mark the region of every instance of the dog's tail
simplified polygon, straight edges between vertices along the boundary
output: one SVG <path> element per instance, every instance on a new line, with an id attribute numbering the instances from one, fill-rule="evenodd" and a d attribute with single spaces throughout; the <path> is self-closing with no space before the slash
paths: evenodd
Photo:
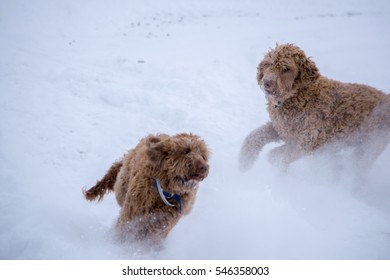
<path id="1" fill-rule="evenodd" d="M 108 192 L 113 191 L 114 183 L 115 185 L 116 178 L 122 165 L 122 160 L 114 163 L 107 172 L 101 180 L 97 181 L 97 182 L 94 187 L 93 187 L 88 190 L 84 190 L 83 193 L 86 200 L 92 201 L 98 199 L 98 202 L 102 200 L 104 195 Z"/>

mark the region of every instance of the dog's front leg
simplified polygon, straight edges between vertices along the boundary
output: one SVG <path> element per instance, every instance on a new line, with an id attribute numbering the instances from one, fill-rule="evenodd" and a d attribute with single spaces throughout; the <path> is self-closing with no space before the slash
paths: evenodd
<path id="1" fill-rule="evenodd" d="M 143 242 L 152 243 L 159 243 L 166 238 L 169 233 L 176 224 L 180 218 L 181 213 L 175 208 L 169 208 L 165 205 L 164 210 L 160 209 L 156 209 L 156 210 L 143 216 L 138 218 L 131 223 L 129 230 L 134 236 L 135 240 Z"/>
<path id="2" fill-rule="evenodd" d="M 303 156 L 309 154 L 300 147 L 295 145 L 289 144 L 285 144 L 283 145 L 275 148 L 270 151 L 269 156 L 269 161 L 274 165 L 280 168 L 281 168 L 282 171 L 286 171 L 289 165 L 293 162 L 303 157 Z"/>
<path id="3" fill-rule="evenodd" d="M 252 131 L 245 139 L 242 145 L 239 157 L 239 167 L 241 171 L 245 171 L 251 168 L 258 156 L 264 146 L 269 143 L 279 141 L 281 140 L 278 133 L 273 126 L 271 122 L 269 122 L 264 125 Z"/>

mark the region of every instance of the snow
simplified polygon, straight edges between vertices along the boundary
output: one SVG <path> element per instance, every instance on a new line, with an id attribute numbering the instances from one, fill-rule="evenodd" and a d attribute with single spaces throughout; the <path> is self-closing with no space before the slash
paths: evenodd
<path id="1" fill-rule="evenodd" d="M 264 97 L 256 83 L 256 66 L 265 53 L 277 43 L 294 42 L 314 59 L 323 75 L 342 81 L 365 83 L 389 93 L 390 34 L 390 1 L 317 0 L 309 1 L 268 0 L 160 1 L 91 0 L 77 1 L 43 0 L 6 0 L 0 2 L 0 163 L 0 259 L 390 259 L 390 189 L 387 175 L 390 156 L 390 147 L 383 153 L 357 190 L 347 159 L 340 169 L 334 167 L 334 160 L 327 155 L 307 158 L 294 163 L 285 174 L 268 163 L 266 153 L 272 147 L 267 147 L 251 170 L 245 174 L 238 171 L 237 156 L 244 137 L 268 119 Z M 212 152 L 210 176 L 200 185 L 197 201 L 191 214 L 183 218 L 170 234 L 162 251 L 153 251 L 133 245 L 123 246 L 112 239 L 112 231 L 119 209 L 113 195 L 106 196 L 102 203 L 89 203 L 83 199 L 81 191 L 101 178 L 112 162 L 121 156 L 148 133 L 165 133 L 192 132 L 204 137 Z"/>

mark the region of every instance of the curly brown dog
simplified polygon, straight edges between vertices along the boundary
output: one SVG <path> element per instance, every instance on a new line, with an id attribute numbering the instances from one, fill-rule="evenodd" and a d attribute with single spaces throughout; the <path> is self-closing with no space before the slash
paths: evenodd
<path id="1" fill-rule="evenodd" d="M 121 160 L 114 163 L 103 178 L 92 188 L 84 192 L 85 198 L 90 201 L 98 199 L 99 202 L 107 192 L 114 190 L 118 204 L 121 208 L 117 225 L 121 238 L 130 240 L 158 242 L 165 238 L 182 216 L 188 214 L 193 206 L 198 187 L 198 183 L 208 176 L 209 169 L 208 162 L 209 153 L 205 142 L 197 135 L 181 133 L 174 136 L 170 136 L 163 134 L 147 136 L 133 149 L 128 152 Z"/>
<path id="2" fill-rule="evenodd" d="M 295 160 L 320 149 L 326 144 L 337 143 L 355 148 L 356 155 L 370 165 L 385 148 L 389 141 L 390 123 L 390 96 L 374 88 L 360 84 L 344 83 L 329 79 L 321 75 L 315 64 L 303 51 L 293 44 L 282 44 L 277 46 L 268 52 L 258 66 L 257 80 L 268 102 L 267 107 L 270 117 L 270 121 L 250 133 L 243 142 L 239 158 L 241 170 L 247 170 L 253 165 L 259 153 L 266 144 L 273 142 L 284 142 L 284 144 L 272 150 L 270 154 L 270 160 L 285 167 Z"/>

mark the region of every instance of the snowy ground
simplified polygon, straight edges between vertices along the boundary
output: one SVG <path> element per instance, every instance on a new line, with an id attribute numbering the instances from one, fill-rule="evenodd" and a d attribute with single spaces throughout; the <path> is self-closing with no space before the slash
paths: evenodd
<path id="1" fill-rule="evenodd" d="M 0 259 L 298 259 L 390 259 L 390 184 L 388 178 L 390 147 L 379 159 L 371 171 L 367 171 L 366 181 L 357 192 L 346 161 L 343 169 L 335 171 L 328 157 L 308 158 L 293 164 L 286 174 L 282 174 L 268 163 L 265 151 L 249 173 L 240 173 L 237 169 L 237 157 L 242 140 L 253 129 L 266 121 L 265 99 L 255 81 L 256 66 L 265 53 L 277 43 L 294 42 L 316 61 L 323 75 L 343 81 L 366 83 L 390 93 L 390 79 L 390 1 L 318 0 L 314 1 L 264 0 L 139 1 L 107 0 L 62 1 L 58 0 L 0 0 Z M 130 246 L 123 247 L 112 240 L 111 231 L 119 210 L 113 195 L 108 196 L 99 204 L 85 202 L 81 193 L 82 188 L 93 185 L 112 163 L 148 133 L 192 132 L 200 135 L 207 141 L 212 152 L 210 176 L 201 184 L 196 204 L 191 215 L 182 219 L 169 236 L 164 251 L 153 252 Z"/>

